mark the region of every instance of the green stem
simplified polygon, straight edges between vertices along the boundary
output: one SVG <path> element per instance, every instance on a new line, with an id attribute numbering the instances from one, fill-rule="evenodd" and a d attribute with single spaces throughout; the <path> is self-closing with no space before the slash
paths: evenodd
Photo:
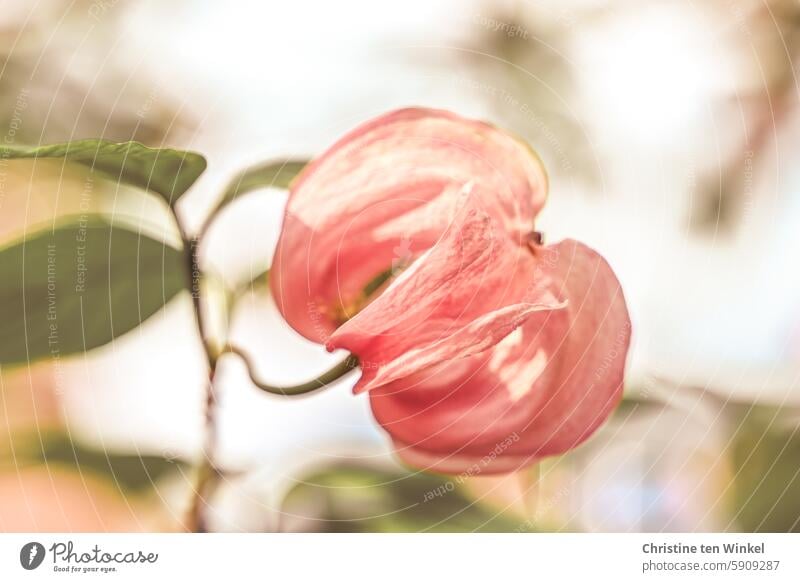
<path id="1" fill-rule="evenodd" d="M 248 354 L 238 347 L 227 345 L 220 355 L 228 353 L 238 355 L 245 364 L 252 383 L 261 390 L 272 394 L 284 396 L 296 396 L 310 393 L 330 385 L 344 377 L 357 368 L 359 360 L 354 356 L 350 355 L 338 364 L 318 377 L 306 382 L 290 386 L 280 387 L 269 384 L 255 377 L 253 364 Z"/>
<path id="2" fill-rule="evenodd" d="M 227 352 L 238 355 L 244 362 L 251 380 L 258 388 L 268 393 L 285 396 L 295 396 L 309 393 L 332 384 L 357 368 L 359 362 L 355 356 L 349 356 L 329 371 L 310 381 L 293 386 L 283 387 L 273 386 L 261 381 L 255 377 L 251 360 L 241 349 L 228 345 L 219 353 L 212 343 L 203 312 L 201 289 L 202 273 L 199 260 L 199 244 L 202 239 L 198 237 L 191 237 L 176 213 L 176 220 L 183 243 L 196 323 L 208 363 L 208 380 L 206 384 L 205 413 L 205 425 L 203 449 L 203 457 L 197 471 L 197 476 L 193 491 L 193 495 L 186 521 L 186 527 L 192 532 L 208 532 L 206 514 L 207 501 L 215 489 L 220 475 L 216 458 L 217 440 L 217 412 L 215 386 L 216 369 L 220 357 Z"/>
<path id="3" fill-rule="evenodd" d="M 199 239 L 190 236 L 177 214 L 175 214 L 176 220 L 183 244 L 188 272 L 189 284 L 197 327 L 208 363 L 208 379 L 206 384 L 204 441 L 203 446 L 203 457 L 197 472 L 197 477 L 193 490 L 193 495 L 186 521 L 186 526 L 191 532 L 207 532 L 205 513 L 206 500 L 214 482 L 218 475 L 215 459 L 217 441 L 216 398 L 214 382 L 218 357 L 210 342 L 206 322 L 203 313 L 201 291 L 201 271 L 199 261 Z"/>

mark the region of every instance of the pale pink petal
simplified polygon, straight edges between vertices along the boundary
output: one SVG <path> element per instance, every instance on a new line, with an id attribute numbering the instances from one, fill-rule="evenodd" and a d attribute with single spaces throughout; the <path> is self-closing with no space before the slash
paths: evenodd
<path id="1" fill-rule="evenodd" d="M 374 415 L 395 441 L 401 457 L 418 466 L 453 473 L 467 470 L 473 459 L 504 457 L 511 463 L 529 464 L 543 456 L 560 453 L 579 445 L 606 419 L 621 398 L 625 362 L 630 338 L 630 322 L 620 285 L 605 260 L 585 245 L 569 240 L 537 251 L 538 271 L 556 282 L 555 295 L 567 299 L 567 308 L 533 313 L 526 322 L 490 349 L 459 361 L 447 361 L 369 391 Z M 505 463 L 492 463 L 483 468 L 487 473 L 506 471 Z"/>
<path id="2" fill-rule="evenodd" d="M 495 220 L 508 237 L 520 241 L 529 232 L 546 196 L 547 180 L 540 161 L 525 144 L 487 124 L 462 118 L 448 112 L 426 109 L 404 109 L 378 118 L 349 133 L 303 171 L 293 185 L 272 269 L 271 285 L 276 302 L 288 324 L 312 341 L 324 342 L 340 322 L 335 315 L 348 309 L 369 281 L 401 259 L 414 259 L 431 247 L 451 222 L 464 186 L 472 185 L 481 193 L 480 207 Z"/>
<path id="3" fill-rule="evenodd" d="M 532 281 L 536 264 L 529 248 L 516 245 L 495 228 L 495 221 L 472 205 L 470 198 L 456 219 L 437 244 L 406 271 L 377 299 L 333 333 L 328 343 L 329 349 L 345 348 L 359 357 L 363 372 L 355 391 L 360 392 L 411 374 L 444 360 L 464 358 L 487 349 L 503 339 L 536 311 L 558 309 L 564 305 L 548 287 L 548 276 Z"/>

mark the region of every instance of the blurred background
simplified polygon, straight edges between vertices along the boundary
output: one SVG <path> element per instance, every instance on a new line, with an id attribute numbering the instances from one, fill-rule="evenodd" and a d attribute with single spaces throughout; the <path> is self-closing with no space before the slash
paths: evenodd
<path id="1" fill-rule="evenodd" d="M 221 362 L 219 480 L 208 510 L 210 528 L 226 531 L 800 531 L 800 165 L 797 60 L 800 54 L 800 5 L 793 0 L 517 0 L 407 0 L 399 4 L 358 1 L 51 0 L 47 3 L 1 0 L 0 5 L 0 132 L 5 144 L 37 144 L 92 137 L 198 150 L 210 160 L 207 173 L 181 201 L 178 210 L 196 226 L 235 173 L 269 158 L 312 157 L 353 126 L 386 110 L 411 105 L 440 107 L 493 122 L 522 136 L 541 154 L 551 177 L 551 197 L 539 227 L 551 241 L 574 236 L 599 250 L 612 264 L 624 287 L 635 327 L 624 401 L 609 423 L 580 448 L 540 464 L 539 475 L 453 479 L 411 471 L 393 460 L 387 439 L 371 418 L 366 397 L 351 395 L 352 379 L 311 398 L 288 401 L 255 391 L 238 360 Z M 181 531 L 202 449 L 205 364 L 188 296 L 179 296 L 141 327 L 88 354 L 0 369 L 0 531 Z M 227 287 L 242 284 L 269 266 L 287 193 L 266 189 L 236 203 L 222 215 L 203 248 L 203 262 Z M 2 160 L 0 187 L 0 246 L 53 218 L 88 211 L 80 172 L 64 173 L 61 163 Z M 309 378 L 337 359 L 298 337 L 281 322 L 264 287 L 255 285 L 241 297 L 230 319 L 234 340 L 253 354 L 259 376 L 277 383 Z M 91 210 L 116 214 L 151 229 L 165 229 L 164 209 L 153 203 L 97 196 Z"/>

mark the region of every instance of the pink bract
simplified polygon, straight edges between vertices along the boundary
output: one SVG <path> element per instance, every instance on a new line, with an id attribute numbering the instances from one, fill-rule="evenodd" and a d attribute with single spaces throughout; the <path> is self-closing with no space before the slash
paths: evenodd
<path id="1" fill-rule="evenodd" d="M 544 247 L 532 236 L 534 222 L 546 199 L 547 181 L 540 161 L 524 144 L 494 127 L 437 110 L 409 109 L 387 114 L 352 131 L 304 170 L 292 187 L 272 272 L 272 290 L 284 318 L 300 334 L 329 348 L 349 350 L 359 358 L 363 372 L 355 392 L 368 392 L 375 418 L 391 436 L 399 456 L 414 466 L 452 474 L 477 469 L 483 474 L 516 471 L 547 455 L 562 453 L 580 444 L 605 421 L 620 399 L 631 326 L 620 284 L 605 260 L 583 244 L 570 240 Z M 364 289 L 385 272 L 391 276 L 378 290 L 367 297 Z"/>

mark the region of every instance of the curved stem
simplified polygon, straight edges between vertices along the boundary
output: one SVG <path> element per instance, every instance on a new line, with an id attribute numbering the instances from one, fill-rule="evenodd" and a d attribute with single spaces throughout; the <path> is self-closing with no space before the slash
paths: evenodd
<path id="1" fill-rule="evenodd" d="M 351 354 L 341 362 L 323 374 L 311 380 L 297 385 L 282 387 L 274 386 L 256 378 L 252 361 L 248 354 L 238 347 L 227 345 L 219 356 L 228 353 L 238 355 L 245 364 L 252 383 L 261 390 L 272 394 L 284 396 L 295 396 L 309 393 L 331 385 L 357 368 L 359 360 Z"/>
<path id="2" fill-rule="evenodd" d="M 335 382 L 358 367 L 357 357 L 349 356 L 329 371 L 310 381 L 298 385 L 285 387 L 276 387 L 263 382 L 255 377 L 252 362 L 248 355 L 241 349 L 228 345 L 220 353 L 212 346 L 204 316 L 200 284 L 202 275 L 199 262 L 199 238 L 189 237 L 186 229 L 176 215 L 178 226 L 184 246 L 191 294 L 196 322 L 208 363 L 208 380 L 206 384 L 205 415 L 205 428 L 202 463 L 199 467 L 192 500 L 185 526 L 192 531 L 199 532 L 207 531 L 205 511 L 208 497 L 212 494 L 220 474 L 216 461 L 217 433 L 215 378 L 218 361 L 223 354 L 230 353 L 238 355 L 244 362 L 251 380 L 258 388 L 268 393 L 285 396 L 292 396 L 306 394 L 325 387 Z"/>

